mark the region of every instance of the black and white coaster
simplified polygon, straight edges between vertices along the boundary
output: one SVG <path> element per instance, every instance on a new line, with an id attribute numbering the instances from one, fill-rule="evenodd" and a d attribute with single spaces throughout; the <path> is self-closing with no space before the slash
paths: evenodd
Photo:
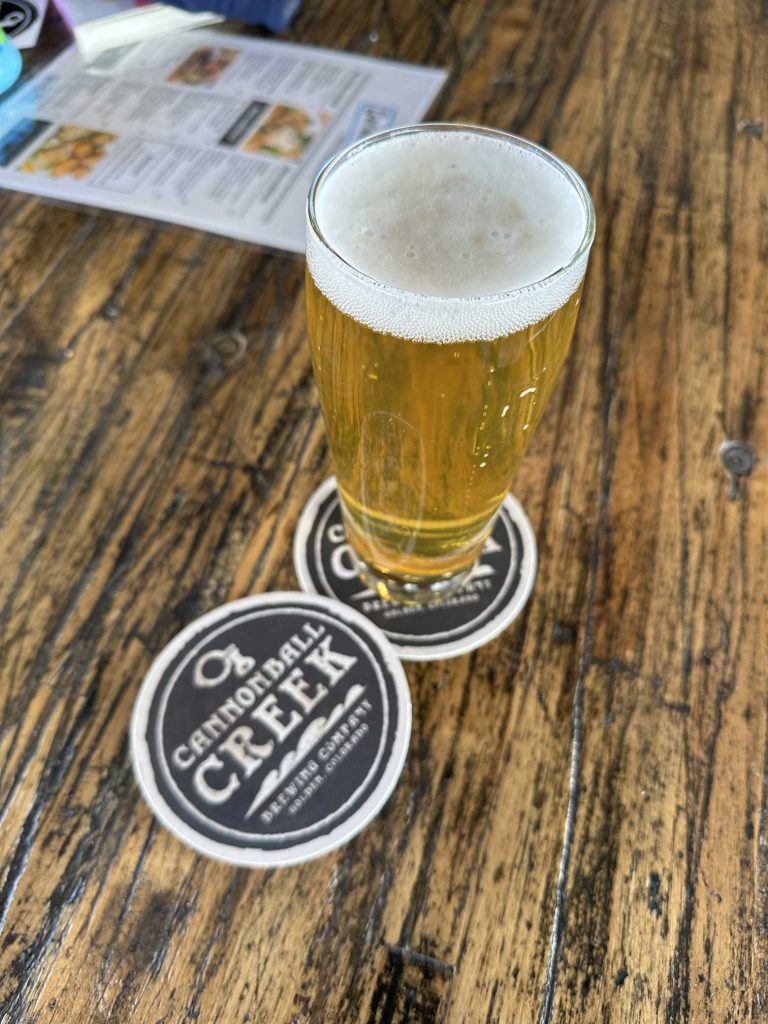
<path id="1" fill-rule="evenodd" d="M 329 478 L 314 493 L 302 512 L 294 539 L 294 563 L 299 582 L 304 591 L 328 596 L 358 610 L 383 631 L 403 660 L 426 661 L 454 657 L 478 648 L 497 636 L 517 618 L 529 598 L 536 574 L 537 554 L 535 534 L 519 502 L 510 494 L 506 498 L 476 570 L 461 591 L 446 600 L 426 606 L 404 606 L 382 599 L 360 581 L 355 566 L 355 560 L 345 535 L 340 504 L 334 478 Z"/>
<path id="2" fill-rule="evenodd" d="M 39 36 L 47 7 L 48 0 L 0 0 L 0 27 L 13 39 L 16 46 L 22 49 L 31 47 L 35 45 Z"/>
<path id="3" fill-rule="evenodd" d="M 395 787 L 405 760 L 411 725 L 410 697 L 404 669 L 384 635 L 361 614 L 325 597 L 295 593 L 271 593 L 238 600 L 207 613 L 180 632 L 154 661 L 138 693 L 131 722 L 131 745 L 135 771 L 142 793 L 159 820 L 180 839 L 201 853 L 239 865 L 270 867 L 292 864 L 321 855 L 347 842 L 377 814 Z"/>

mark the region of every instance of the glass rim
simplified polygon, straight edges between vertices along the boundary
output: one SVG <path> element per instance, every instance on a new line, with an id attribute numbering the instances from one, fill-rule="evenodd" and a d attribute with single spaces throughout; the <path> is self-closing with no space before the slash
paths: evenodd
<path id="1" fill-rule="evenodd" d="M 407 298 L 426 299 L 436 303 L 486 303 L 502 301 L 537 290 L 553 282 L 566 273 L 589 252 L 595 236 L 595 216 L 592 200 L 584 180 L 571 166 L 546 148 L 521 136 L 498 129 L 458 122 L 423 122 L 387 129 L 356 141 L 331 156 L 318 170 L 309 189 L 306 205 L 307 224 L 313 235 L 323 248 L 351 274 L 382 292 Z M 398 136 L 433 131 L 443 131 L 480 135 L 497 139 L 534 153 L 564 175 L 579 196 L 585 216 L 585 226 L 582 238 L 575 251 L 564 264 L 549 274 L 525 285 L 479 296 L 446 296 L 419 292 L 386 283 L 360 270 L 347 260 L 333 247 L 325 236 L 319 223 L 316 200 L 323 183 L 333 174 L 337 167 L 368 147 Z"/>

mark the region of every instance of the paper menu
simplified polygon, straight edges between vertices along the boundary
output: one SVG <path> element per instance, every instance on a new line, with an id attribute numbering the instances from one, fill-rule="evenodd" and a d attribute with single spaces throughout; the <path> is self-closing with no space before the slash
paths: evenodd
<path id="1" fill-rule="evenodd" d="M 294 252 L 304 251 L 304 206 L 308 187 L 318 167 L 339 148 L 376 130 L 421 120 L 445 80 L 444 71 L 273 41 L 200 31 L 106 52 L 86 69 L 73 47 L 0 106 L 0 186 L 87 205 L 138 214 Z"/>

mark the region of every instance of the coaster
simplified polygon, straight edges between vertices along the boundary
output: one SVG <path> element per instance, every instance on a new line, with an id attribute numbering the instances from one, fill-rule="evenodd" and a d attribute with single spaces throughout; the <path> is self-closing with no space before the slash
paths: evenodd
<path id="1" fill-rule="evenodd" d="M 238 865 L 276 867 L 317 857 L 344 844 L 371 821 L 389 797 L 401 773 L 410 736 L 411 706 L 405 671 L 384 635 L 361 614 L 328 598 L 298 593 L 269 593 L 225 604 L 196 620 L 176 636 L 153 663 L 138 693 L 131 721 L 131 746 L 135 773 L 143 795 L 161 823 L 195 851 Z"/>
<path id="2" fill-rule="evenodd" d="M 300 585 L 306 592 L 326 595 L 358 610 L 383 631 L 398 654 L 403 660 L 426 661 L 459 656 L 480 647 L 497 636 L 518 617 L 529 598 L 536 574 L 537 552 L 535 536 L 529 521 L 518 501 L 510 494 L 506 498 L 475 570 L 461 591 L 442 601 L 424 606 L 404 606 L 383 599 L 363 584 L 357 574 L 354 555 L 345 535 L 339 498 L 333 476 L 325 481 L 314 493 L 302 512 L 294 539 L 294 564 Z"/>

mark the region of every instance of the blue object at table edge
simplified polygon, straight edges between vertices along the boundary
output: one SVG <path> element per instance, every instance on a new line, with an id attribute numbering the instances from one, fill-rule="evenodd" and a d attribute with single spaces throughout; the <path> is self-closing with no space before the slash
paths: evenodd
<path id="1" fill-rule="evenodd" d="M 169 0 L 173 5 L 194 13 L 210 11 L 223 15 L 227 19 L 235 20 L 262 26 L 274 32 L 282 32 L 287 28 L 299 10 L 301 0 Z"/>
<path id="2" fill-rule="evenodd" d="M 22 59 L 19 51 L 6 33 L 0 27 L 0 94 L 8 90 L 18 79 L 22 68 Z"/>

